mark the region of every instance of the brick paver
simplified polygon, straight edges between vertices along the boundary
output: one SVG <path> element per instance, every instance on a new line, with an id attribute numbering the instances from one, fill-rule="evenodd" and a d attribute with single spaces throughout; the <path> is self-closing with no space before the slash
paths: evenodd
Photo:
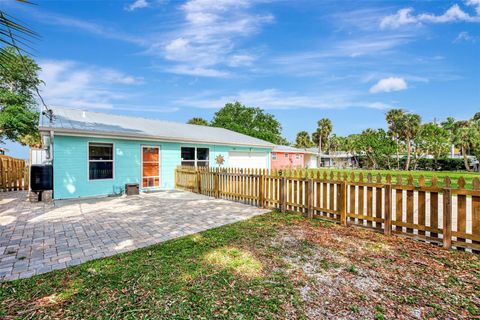
<path id="1" fill-rule="evenodd" d="M 242 220 L 266 212 L 265 210 L 242 204 L 180 191 L 167 191 L 155 193 L 143 194 L 138 196 L 92 199 L 55 201 L 55 204 L 29 203 L 25 192 L 10 192 L 0 193 L 0 280 L 10 280 L 27 277 L 82 263 L 86 261 L 140 248 L 171 239 Z"/>

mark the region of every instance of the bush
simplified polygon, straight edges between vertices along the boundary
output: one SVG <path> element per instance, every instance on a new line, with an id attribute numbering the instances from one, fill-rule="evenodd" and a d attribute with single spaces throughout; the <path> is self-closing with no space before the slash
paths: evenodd
<path id="1" fill-rule="evenodd" d="M 416 170 L 437 171 L 463 171 L 465 170 L 463 158 L 439 158 L 435 164 L 434 159 L 422 158 L 417 161 Z M 367 157 L 359 157 L 359 167 L 363 169 L 373 169 L 370 162 Z M 405 167 L 406 158 L 400 158 L 400 169 Z M 387 163 L 379 163 L 379 169 L 388 169 Z M 392 169 L 396 169 L 396 159 L 392 159 L 391 165 Z M 415 164 L 415 160 L 413 158 L 411 161 L 411 169 L 413 170 Z"/>

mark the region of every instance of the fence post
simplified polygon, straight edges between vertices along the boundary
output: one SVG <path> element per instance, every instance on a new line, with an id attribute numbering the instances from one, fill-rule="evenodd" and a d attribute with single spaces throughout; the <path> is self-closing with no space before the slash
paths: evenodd
<path id="1" fill-rule="evenodd" d="M 201 193 L 201 172 L 199 171 L 197 171 L 197 191 L 200 195 Z"/>
<path id="2" fill-rule="evenodd" d="M 215 198 L 219 198 L 219 177 L 218 172 L 214 172 L 214 196 Z"/>
<path id="3" fill-rule="evenodd" d="M 286 211 L 286 201 L 287 203 L 286 194 L 286 178 L 282 176 L 280 179 L 280 208 L 282 213 L 285 213 Z"/>
<path id="4" fill-rule="evenodd" d="M 339 184 L 340 189 L 338 201 L 339 199 L 340 201 L 338 204 L 340 211 L 340 224 L 343 226 L 347 226 L 347 191 L 348 185 L 346 179 Z"/>
<path id="5" fill-rule="evenodd" d="M 444 188 L 443 191 L 443 248 L 447 250 L 451 248 L 452 242 L 452 194 L 450 188 Z"/>
<path id="6" fill-rule="evenodd" d="M 385 186 L 385 198 L 384 205 L 385 215 L 384 230 L 384 234 L 387 235 L 391 235 L 392 229 L 392 185 L 388 182 Z"/>
<path id="7" fill-rule="evenodd" d="M 308 218 L 313 218 L 314 214 L 313 213 L 313 200 L 314 184 L 313 179 L 308 179 L 307 188 L 307 214 Z"/>
<path id="8" fill-rule="evenodd" d="M 258 205 L 260 208 L 264 208 L 265 207 L 264 202 L 264 175 L 262 174 L 260 174 L 259 179 L 259 201 Z"/>
<path id="9" fill-rule="evenodd" d="M 178 168 L 176 168 L 174 172 L 174 188 L 177 189 L 178 189 Z"/>

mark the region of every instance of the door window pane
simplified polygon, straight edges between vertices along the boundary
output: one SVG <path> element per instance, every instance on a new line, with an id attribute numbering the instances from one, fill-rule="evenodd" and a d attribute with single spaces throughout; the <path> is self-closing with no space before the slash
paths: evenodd
<path id="1" fill-rule="evenodd" d="M 159 160 L 159 152 L 158 148 L 143 147 L 143 161 L 146 162 L 158 162 Z"/>

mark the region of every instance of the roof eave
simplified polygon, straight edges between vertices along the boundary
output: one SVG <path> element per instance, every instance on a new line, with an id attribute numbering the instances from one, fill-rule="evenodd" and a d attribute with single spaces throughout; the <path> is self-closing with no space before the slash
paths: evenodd
<path id="1" fill-rule="evenodd" d="M 39 132 L 48 132 L 52 131 L 55 133 L 60 133 L 64 135 L 75 136 L 93 136 L 113 138 L 127 139 L 132 140 L 150 140 L 157 141 L 174 142 L 191 143 L 206 144 L 227 145 L 231 146 L 254 147 L 262 148 L 273 149 L 274 144 L 256 144 L 231 142 L 231 143 L 216 141 L 211 141 L 188 139 L 184 139 L 172 137 L 166 137 L 145 135 L 135 134 L 119 133 L 107 132 L 91 131 L 83 130 L 74 130 L 59 128 L 53 128 L 49 127 L 39 126 Z"/>

